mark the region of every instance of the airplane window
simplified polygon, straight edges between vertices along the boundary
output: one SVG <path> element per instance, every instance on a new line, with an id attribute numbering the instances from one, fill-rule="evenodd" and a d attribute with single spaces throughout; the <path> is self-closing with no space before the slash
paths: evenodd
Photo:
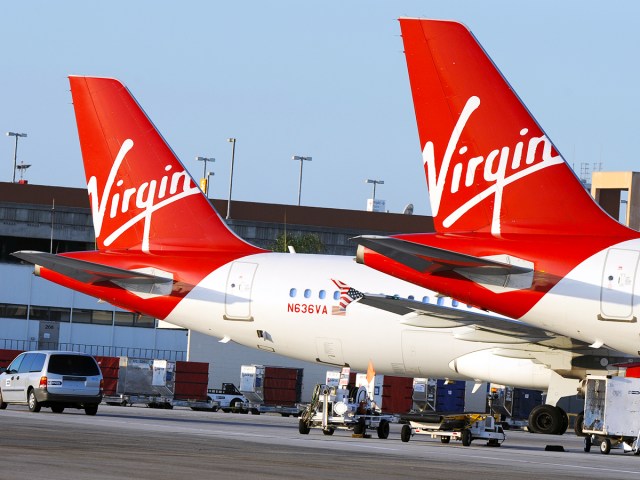
<path id="1" fill-rule="evenodd" d="M 289 295 L 293 298 L 294 297 L 297 295 L 297 289 L 295 288 L 291 288 L 290 291 Z"/>
<path id="2" fill-rule="evenodd" d="M 412 295 L 409 295 L 408 298 L 409 300 L 413 300 L 416 298 Z"/>
<path id="3" fill-rule="evenodd" d="M 334 291 L 333 296 L 334 300 L 339 300 L 340 296 L 340 295 L 339 291 Z"/>
<path id="4" fill-rule="evenodd" d="M 438 297 L 437 301 L 437 305 L 439 306 L 443 306 L 444 304 L 444 297 Z"/>
<path id="5" fill-rule="evenodd" d="M 429 303 L 430 301 L 430 300 L 428 296 L 424 296 L 422 299 L 422 302 L 425 303 Z"/>
<path id="6" fill-rule="evenodd" d="M 326 293 L 325 290 L 320 290 L 319 293 L 319 297 L 320 299 L 324 299 L 326 297 Z"/>
<path id="7" fill-rule="evenodd" d="M 452 300 L 452 305 L 453 307 L 457 307 L 459 306 L 459 302 L 456 300 Z"/>
<path id="8" fill-rule="evenodd" d="M 310 298 L 311 294 L 311 290 L 309 289 L 305 289 L 304 293 L 304 297 L 306 298 Z"/>

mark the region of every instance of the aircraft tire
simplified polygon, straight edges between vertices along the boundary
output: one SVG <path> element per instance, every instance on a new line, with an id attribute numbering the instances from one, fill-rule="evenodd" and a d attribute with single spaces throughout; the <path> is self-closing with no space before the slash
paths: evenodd
<path id="1" fill-rule="evenodd" d="M 528 419 L 529 429 L 535 433 L 548 434 L 559 434 L 564 433 L 563 429 L 565 423 L 563 415 L 564 412 L 561 409 L 551 405 L 537 405 L 531 412 Z"/>

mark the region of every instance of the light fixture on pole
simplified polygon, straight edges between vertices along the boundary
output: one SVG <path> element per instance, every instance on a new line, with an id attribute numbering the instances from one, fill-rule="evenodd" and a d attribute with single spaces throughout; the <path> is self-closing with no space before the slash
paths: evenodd
<path id="1" fill-rule="evenodd" d="M 14 136 L 15 138 L 14 156 L 13 167 L 13 174 L 12 183 L 15 183 L 16 170 L 17 166 L 17 151 L 18 141 L 19 137 L 27 137 L 27 134 L 25 133 L 7 132 L 6 135 L 9 136 Z"/>
<path id="2" fill-rule="evenodd" d="M 302 156 L 297 156 L 297 155 L 292 157 L 292 160 L 296 161 L 300 161 L 299 185 L 298 196 L 298 206 L 300 206 L 301 200 L 301 187 L 302 183 L 303 163 L 305 161 L 312 161 L 312 157 Z"/>
<path id="3" fill-rule="evenodd" d="M 207 185 L 207 162 L 215 162 L 215 158 L 196 156 L 196 160 L 204 162 L 203 175 L 202 180 L 200 184 L 201 188 L 205 193 L 205 195 L 208 190 Z"/>
<path id="4" fill-rule="evenodd" d="M 208 199 L 209 197 L 210 178 L 211 177 L 215 175 L 215 173 L 213 172 L 207 172 L 206 181 L 206 189 L 205 194 Z"/>
<path id="5" fill-rule="evenodd" d="M 25 163 L 21 161 L 21 163 L 15 167 L 20 171 L 20 183 L 23 183 L 23 179 L 25 171 L 30 167 L 31 167 L 31 164 L 23 164 Z"/>
<path id="6" fill-rule="evenodd" d="M 375 202 L 376 194 L 376 185 L 380 184 L 380 185 L 384 184 L 384 181 L 382 180 L 376 180 L 368 179 L 364 182 L 368 183 L 373 184 L 373 196 L 372 198 Z"/>
<path id="7" fill-rule="evenodd" d="M 235 149 L 236 143 L 236 138 L 229 138 L 226 140 L 232 144 L 231 164 L 230 175 L 229 188 L 228 203 L 227 208 L 226 219 L 230 218 L 231 203 L 233 178 L 234 166 Z"/>

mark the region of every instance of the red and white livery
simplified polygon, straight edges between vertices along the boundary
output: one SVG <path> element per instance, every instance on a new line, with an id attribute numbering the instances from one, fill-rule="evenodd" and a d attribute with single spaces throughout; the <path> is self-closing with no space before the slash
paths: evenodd
<path id="1" fill-rule="evenodd" d="M 359 261 L 386 273 L 466 302 L 585 342 L 596 347 L 604 345 L 634 355 L 640 354 L 640 343 L 638 261 L 640 257 L 640 234 L 620 224 L 601 210 L 469 30 L 459 22 L 404 18 L 400 22 L 436 233 L 360 238 Z"/>

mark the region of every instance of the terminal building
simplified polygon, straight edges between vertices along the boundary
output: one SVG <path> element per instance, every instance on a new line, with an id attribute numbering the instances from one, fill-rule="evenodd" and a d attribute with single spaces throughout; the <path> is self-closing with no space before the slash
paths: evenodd
<path id="1" fill-rule="evenodd" d="M 306 363 L 230 343 L 218 344 L 218 339 L 182 329 L 150 317 L 140 316 L 34 276 L 32 265 L 24 265 L 9 254 L 19 250 L 32 250 L 56 253 L 94 249 L 94 230 L 86 189 L 11 183 L 0 183 L 0 349 L 27 350 L 48 348 L 77 350 L 96 355 L 157 359 L 202 361 L 210 363 L 210 388 L 219 387 L 223 381 L 238 384 L 241 364 L 261 364 L 304 368 L 304 397 L 309 395 L 314 384 L 324 382 L 327 366 Z M 433 231 L 432 217 L 412 215 L 233 201 L 227 223 L 240 236 L 251 243 L 266 249 L 273 249 L 278 236 L 285 233 L 289 236 L 316 234 L 324 248 L 322 253 L 355 256 L 356 244 L 349 239 L 362 234 L 386 235 L 395 233 Z M 211 200 L 223 219 L 227 216 L 228 201 L 224 200 Z"/>

